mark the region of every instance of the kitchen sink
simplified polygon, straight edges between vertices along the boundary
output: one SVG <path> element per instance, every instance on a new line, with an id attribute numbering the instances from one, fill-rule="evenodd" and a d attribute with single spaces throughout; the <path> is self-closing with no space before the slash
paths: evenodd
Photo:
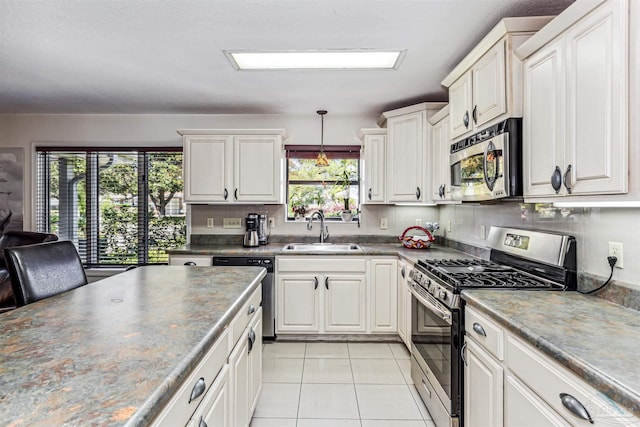
<path id="1" fill-rule="evenodd" d="M 364 250 L 358 245 L 353 243 L 291 243 L 283 247 L 283 251 L 300 252 L 313 252 L 317 251 L 322 252 L 352 252 Z"/>

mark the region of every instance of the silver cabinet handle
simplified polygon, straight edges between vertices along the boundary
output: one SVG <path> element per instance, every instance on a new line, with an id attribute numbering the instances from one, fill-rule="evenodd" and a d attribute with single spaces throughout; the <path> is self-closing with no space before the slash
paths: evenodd
<path id="1" fill-rule="evenodd" d="M 572 193 L 571 172 L 572 168 L 571 164 L 569 164 L 563 176 L 564 185 L 566 189 L 568 194 Z"/>
<path id="2" fill-rule="evenodd" d="M 404 275 L 406 274 L 405 270 L 405 266 L 403 266 L 401 270 L 401 274 L 402 278 L 403 278 L 407 277 Z"/>
<path id="3" fill-rule="evenodd" d="M 581 402 L 571 395 L 566 393 L 560 393 L 561 402 L 565 408 L 566 408 L 575 415 L 580 418 L 588 421 L 592 424 L 595 424 L 587 410 Z"/>
<path id="4" fill-rule="evenodd" d="M 248 309 L 248 313 L 246 314 L 250 315 L 252 314 L 256 311 L 256 307 L 252 304 L 251 304 Z"/>
<path id="5" fill-rule="evenodd" d="M 461 349 L 461 358 L 464 363 L 465 367 L 466 366 L 468 365 L 466 355 L 467 342 L 465 341 Z"/>
<path id="6" fill-rule="evenodd" d="M 474 324 L 473 322 L 473 330 L 480 335 L 487 337 L 486 336 L 486 332 L 483 327 L 479 323 L 475 322 Z"/>
<path id="7" fill-rule="evenodd" d="M 477 125 L 477 105 L 475 105 L 472 112 L 472 117 L 475 125 L 476 123 Z"/>
<path id="8" fill-rule="evenodd" d="M 327 277 L 329 276 L 325 277 L 325 287 L 328 291 L 329 289 L 329 277 Z"/>
<path id="9" fill-rule="evenodd" d="M 317 277 L 314 277 L 314 289 L 315 291 L 318 287 L 319 282 Z"/>
<path id="10" fill-rule="evenodd" d="M 201 377 L 196 382 L 192 390 L 190 395 L 189 402 L 190 403 L 196 399 L 201 395 L 203 394 L 206 388 L 205 378 Z"/>
<path id="11" fill-rule="evenodd" d="M 208 427 L 207 423 L 205 422 L 203 417 L 201 416 L 198 426 L 199 427 Z"/>
<path id="12" fill-rule="evenodd" d="M 237 187 L 234 191 L 234 199 L 237 200 L 238 200 L 238 191 Z"/>
<path id="13" fill-rule="evenodd" d="M 251 353 L 254 344 L 256 339 L 255 331 L 252 329 L 251 329 L 248 334 L 248 353 Z"/>
<path id="14" fill-rule="evenodd" d="M 417 187 L 416 190 L 416 199 L 419 200 L 420 200 L 421 195 L 421 191 L 419 187 Z"/>
<path id="15" fill-rule="evenodd" d="M 556 194 L 558 194 L 561 188 L 562 182 L 562 174 L 560 168 L 556 165 L 551 177 L 551 185 L 554 190 Z"/>
<path id="16" fill-rule="evenodd" d="M 372 189 L 371 187 L 368 191 L 368 199 L 371 200 L 372 198 Z"/>
<path id="17" fill-rule="evenodd" d="M 466 111 L 463 117 L 463 124 L 464 124 L 466 129 L 470 128 L 469 127 L 469 113 L 470 112 Z"/>
<path id="18" fill-rule="evenodd" d="M 191 261 L 188 261 L 183 264 L 186 266 L 196 266 L 197 264 L 195 262 Z"/>

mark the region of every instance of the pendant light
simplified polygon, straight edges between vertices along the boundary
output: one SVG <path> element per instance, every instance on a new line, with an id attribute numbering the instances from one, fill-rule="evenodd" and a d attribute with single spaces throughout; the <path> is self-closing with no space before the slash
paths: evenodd
<path id="1" fill-rule="evenodd" d="M 318 167 L 327 167 L 329 163 L 326 155 L 324 151 L 324 147 L 323 143 L 324 137 L 324 116 L 328 112 L 325 110 L 317 110 L 317 114 L 321 116 L 321 145 L 320 152 L 317 156 L 315 165 Z"/>

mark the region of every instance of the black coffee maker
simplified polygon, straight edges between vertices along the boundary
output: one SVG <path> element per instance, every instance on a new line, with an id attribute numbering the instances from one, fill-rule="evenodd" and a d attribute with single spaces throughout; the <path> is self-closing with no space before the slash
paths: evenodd
<path id="1" fill-rule="evenodd" d="M 260 243 L 259 242 L 259 236 L 258 232 L 259 224 L 259 215 L 255 213 L 249 213 L 245 219 L 246 230 L 244 235 L 243 242 L 243 247 L 258 247 Z"/>

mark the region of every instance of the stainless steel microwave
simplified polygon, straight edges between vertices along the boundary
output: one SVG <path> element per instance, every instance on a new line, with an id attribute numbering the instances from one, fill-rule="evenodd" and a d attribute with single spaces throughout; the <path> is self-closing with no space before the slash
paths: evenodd
<path id="1" fill-rule="evenodd" d="M 454 200 L 479 202 L 507 198 L 522 198 L 522 118 L 510 118 L 471 136 L 451 144 L 450 155 L 451 192 Z"/>

